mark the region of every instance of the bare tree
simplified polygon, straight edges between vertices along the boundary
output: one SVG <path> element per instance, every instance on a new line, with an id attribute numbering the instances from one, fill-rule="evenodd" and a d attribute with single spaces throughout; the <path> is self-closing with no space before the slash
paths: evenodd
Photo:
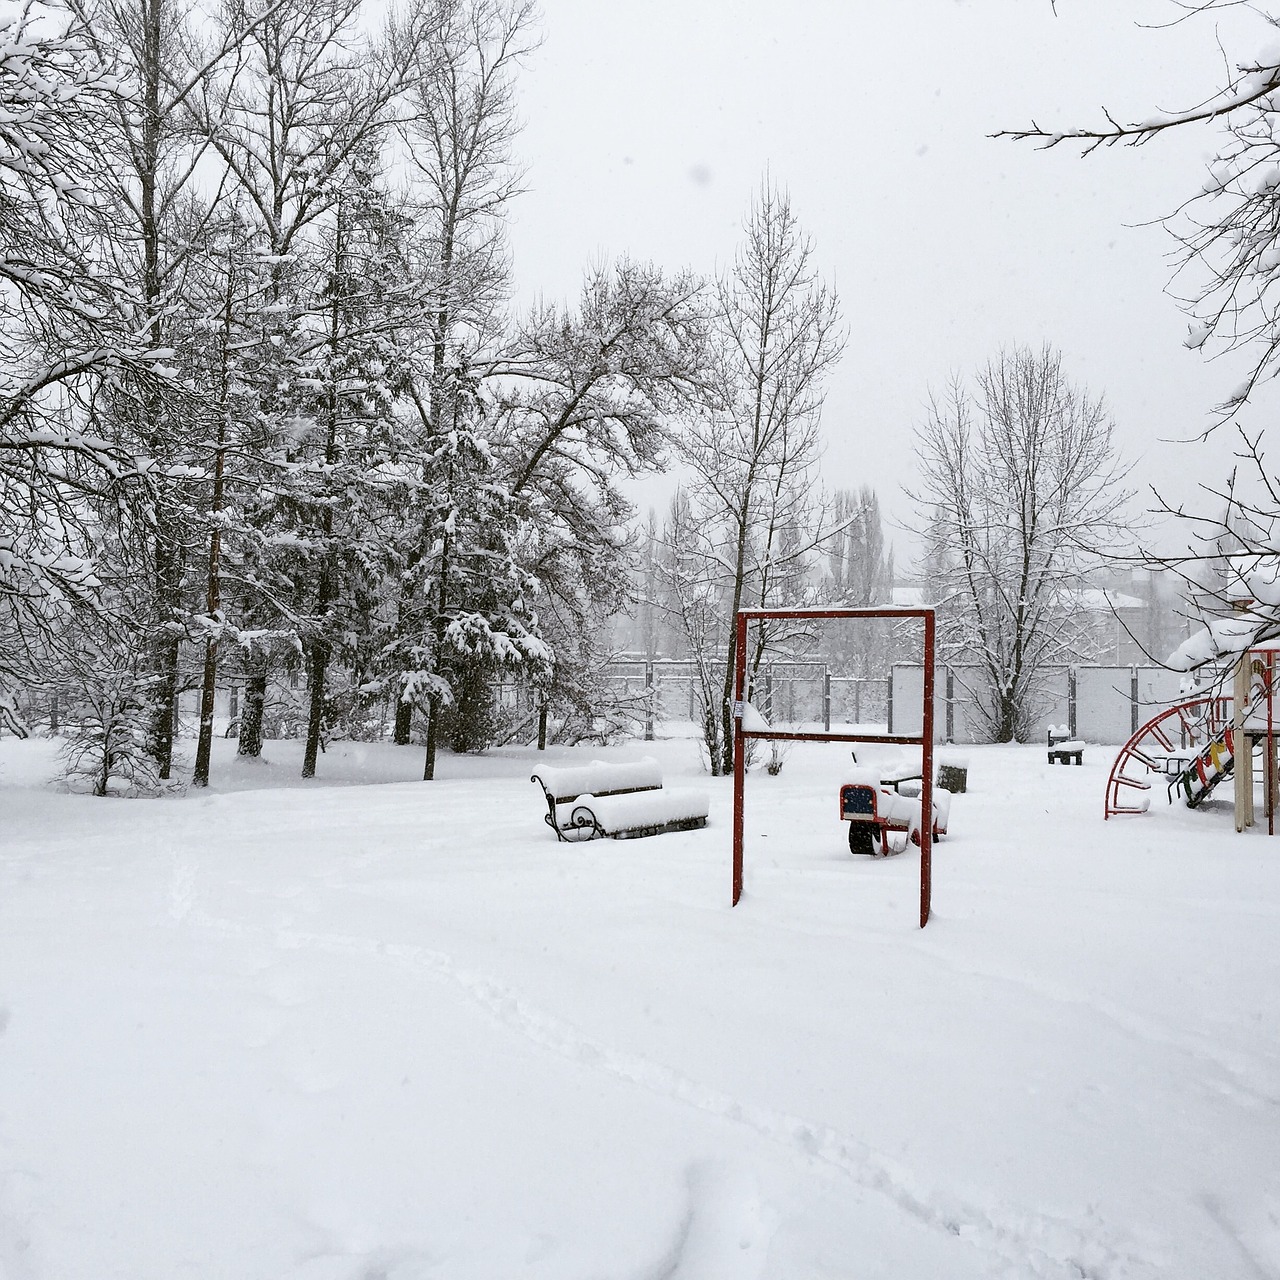
<path id="1" fill-rule="evenodd" d="M 744 223 L 744 241 L 731 268 L 715 284 L 712 368 L 704 404 L 681 437 L 677 453 L 692 474 L 667 535 L 672 548 L 670 593 L 691 646 L 717 673 L 703 672 L 703 725 L 712 774 L 728 773 L 733 767 L 732 705 L 734 666 L 729 639 L 738 608 L 796 602 L 803 597 L 809 560 L 834 530 L 829 510 L 815 496 L 821 443 L 819 425 L 825 379 L 842 352 L 844 339 L 835 292 L 818 277 L 811 240 L 801 229 L 787 194 L 765 177 Z M 770 638 L 765 629 L 756 629 L 751 666 L 757 668 Z M 709 607 L 720 622 L 713 637 L 707 625 Z"/>
<path id="2" fill-rule="evenodd" d="M 1280 637 L 1280 487 L 1280 475 L 1268 466 L 1263 433 L 1249 434 L 1241 430 L 1238 462 L 1224 486 L 1202 485 L 1209 511 L 1200 513 L 1162 503 L 1162 509 L 1177 518 L 1177 527 L 1186 539 L 1182 546 L 1145 556 L 1150 567 L 1170 573 L 1179 584 L 1189 621 L 1209 620 L 1208 626 L 1171 660 L 1179 669 L 1215 668 L 1222 677 L 1231 664 L 1223 661 L 1257 645 L 1274 644 Z M 1214 617 L 1230 619 L 1223 625 L 1214 623 Z"/>
<path id="3" fill-rule="evenodd" d="M 998 135 L 1032 141 L 1045 148 L 1076 144 L 1086 154 L 1104 145 L 1143 146 L 1170 130 L 1214 126 L 1220 139 L 1203 183 L 1165 223 L 1180 245 L 1179 280 L 1185 284 L 1192 323 L 1185 345 L 1195 350 L 1248 352 L 1248 373 L 1220 402 L 1209 430 L 1236 418 L 1261 384 L 1280 374 L 1280 60 L 1273 38 L 1280 19 L 1269 6 L 1230 0 L 1170 0 L 1171 21 L 1201 20 L 1234 8 L 1262 23 L 1265 37 L 1251 54 L 1234 56 L 1222 49 L 1223 81 L 1216 89 L 1187 93 L 1191 106 L 1183 110 L 1148 112 L 1129 122 L 1108 111 L 1097 125 L 1045 128 L 1035 124 Z M 1233 627 L 1232 651 L 1280 634 L 1280 558 L 1273 538 L 1280 515 L 1280 478 L 1266 468 L 1262 430 L 1237 424 L 1240 463 L 1227 483 L 1205 486 L 1206 500 L 1200 512 L 1169 504 L 1157 495 L 1158 511 L 1176 519 L 1187 539 L 1181 551 L 1148 554 L 1148 563 L 1180 577 L 1198 612 L 1236 613 L 1246 600 L 1255 602 L 1249 627 Z M 1218 646 L 1211 641 L 1204 650 L 1210 656 Z"/>
<path id="4" fill-rule="evenodd" d="M 956 378 L 944 396 L 931 398 L 928 416 L 918 433 L 917 448 L 922 473 L 918 487 L 909 493 L 921 517 L 921 534 L 939 609 L 939 640 L 945 657 L 978 665 L 984 683 L 974 691 L 979 716 L 995 741 L 1024 740 L 1036 716 L 1044 668 L 1079 656 L 1088 639 L 1076 605 L 1089 567 L 1117 543 L 1129 494 L 1113 445 L 1113 424 L 1103 401 L 1069 383 L 1057 352 L 1047 346 L 1036 352 L 1024 347 L 1003 352 L 977 373 L 975 394 Z"/>
<path id="5" fill-rule="evenodd" d="M 1224 132 L 1203 184 L 1165 222 L 1180 245 L 1180 279 L 1189 291 L 1186 306 L 1193 319 L 1185 345 L 1193 349 L 1252 352 L 1248 374 L 1219 404 L 1215 424 L 1229 421 L 1249 400 L 1259 384 L 1280 374 L 1280 178 L 1276 176 L 1280 147 L 1280 66 L 1271 32 L 1271 44 L 1260 53 L 1233 59 L 1223 51 L 1225 82 L 1213 91 L 1188 93 L 1194 104 L 1185 110 L 1147 112 L 1138 120 L 1124 121 L 1105 108 L 1100 125 L 1045 128 L 1034 122 L 1023 128 L 1003 131 L 995 136 L 1034 141 L 1044 148 L 1077 144 L 1085 155 L 1105 145 L 1143 146 L 1170 130 L 1215 124 Z M 1280 17 L 1267 14 L 1265 6 L 1242 5 L 1239 0 L 1171 0 L 1171 22 L 1203 17 L 1228 8 L 1245 8 L 1268 28 L 1280 28 Z"/>
<path id="6" fill-rule="evenodd" d="M 45 684 L 75 655 L 75 642 L 68 639 L 73 620 L 104 611 L 97 540 L 92 536 L 93 502 L 107 496 L 135 520 L 144 520 L 154 492 L 136 449 L 88 426 L 88 407 L 107 386 L 120 398 L 148 395 L 160 380 L 149 338 L 121 320 L 112 303 L 120 284 L 111 262 L 94 255 L 105 215 L 88 190 L 102 166 L 101 134 L 115 102 L 115 80 L 94 54 L 90 35 L 58 9 L 30 3 L 0 19 L 0 349 L 0 727 L 23 733 L 17 690 Z"/>

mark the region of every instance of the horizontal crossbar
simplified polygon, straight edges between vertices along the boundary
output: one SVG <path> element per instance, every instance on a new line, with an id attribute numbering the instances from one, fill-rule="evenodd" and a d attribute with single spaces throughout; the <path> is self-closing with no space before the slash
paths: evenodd
<path id="1" fill-rule="evenodd" d="M 934 612 L 932 608 L 868 607 L 864 608 L 834 608 L 786 609 L 746 608 L 738 610 L 737 617 L 749 620 L 799 619 L 916 618 L 924 619 Z"/>
<path id="2" fill-rule="evenodd" d="M 827 732 L 802 732 L 763 730 L 747 730 L 743 729 L 740 736 L 747 739 L 805 741 L 856 742 L 904 745 L 924 745 L 925 740 L 923 736 L 880 734 L 862 734 Z"/>

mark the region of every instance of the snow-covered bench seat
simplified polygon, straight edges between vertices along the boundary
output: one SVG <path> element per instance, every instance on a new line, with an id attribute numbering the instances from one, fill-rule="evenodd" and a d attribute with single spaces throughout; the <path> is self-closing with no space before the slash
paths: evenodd
<path id="1" fill-rule="evenodd" d="M 1082 756 L 1085 744 L 1083 740 L 1071 738 L 1068 726 L 1057 726 L 1049 725 L 1047 731 L 1047 750 L 1048 764 L 1058 763 L 1082 765 Z"/>
<path id="2" fill-rule="evenodd" d="M 878 836 L 884 855 L 892 851 L 888 837 L 890 833 L 907 833 L 911 842 L 919 845 L 921 837 L 921 801 L 919 797 L 908 797 L 882 785 L 877 772 L 857 769 L 840 789 L 840 817 L 850 823 L 849 842 L 851 852 L 875 854 L 874 841 Z M 932 793 L 933 824 L 932 835 L 936 840 L 947 834 L 952 793 L 936 786 Z"/>
<path id="3" fill-rule="evenodd" d="M 584 766 L 542 769 L 530 779 L 542 787 L 549 809 L 543 820 L 556 832 L 558 840 L 589 839 L 599 836 L 622 839 L 700 828 L 706 824 L 710 803 L 705 791 L 663 788 L 660 767 L 652 757 L 633 762 L 593 762 Z"/>

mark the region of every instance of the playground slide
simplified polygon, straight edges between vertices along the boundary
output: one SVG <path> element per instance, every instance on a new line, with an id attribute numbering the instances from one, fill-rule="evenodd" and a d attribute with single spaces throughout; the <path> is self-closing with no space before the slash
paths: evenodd
<path id="1" fill-rule="evenodd" d="M 1188 807 L 1196 807 L 1210 795 L 1219 782 L 1234 772 L 1233 730 L 1227 726 L 1220 735 L 1206 746 L 1176 779 L 1176 789 L 1185 797 Z"/>

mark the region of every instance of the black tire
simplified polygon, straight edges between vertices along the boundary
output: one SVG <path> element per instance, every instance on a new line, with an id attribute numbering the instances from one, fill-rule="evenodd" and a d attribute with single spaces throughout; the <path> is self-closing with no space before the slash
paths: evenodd
<path id="1" fill-rule="evenodd" d="M 873 828 L 868 824 L 856 822 L 849 822 L 849 847 L 851 854 L 874 856 L 875 852 L 876 834 Z"/>

